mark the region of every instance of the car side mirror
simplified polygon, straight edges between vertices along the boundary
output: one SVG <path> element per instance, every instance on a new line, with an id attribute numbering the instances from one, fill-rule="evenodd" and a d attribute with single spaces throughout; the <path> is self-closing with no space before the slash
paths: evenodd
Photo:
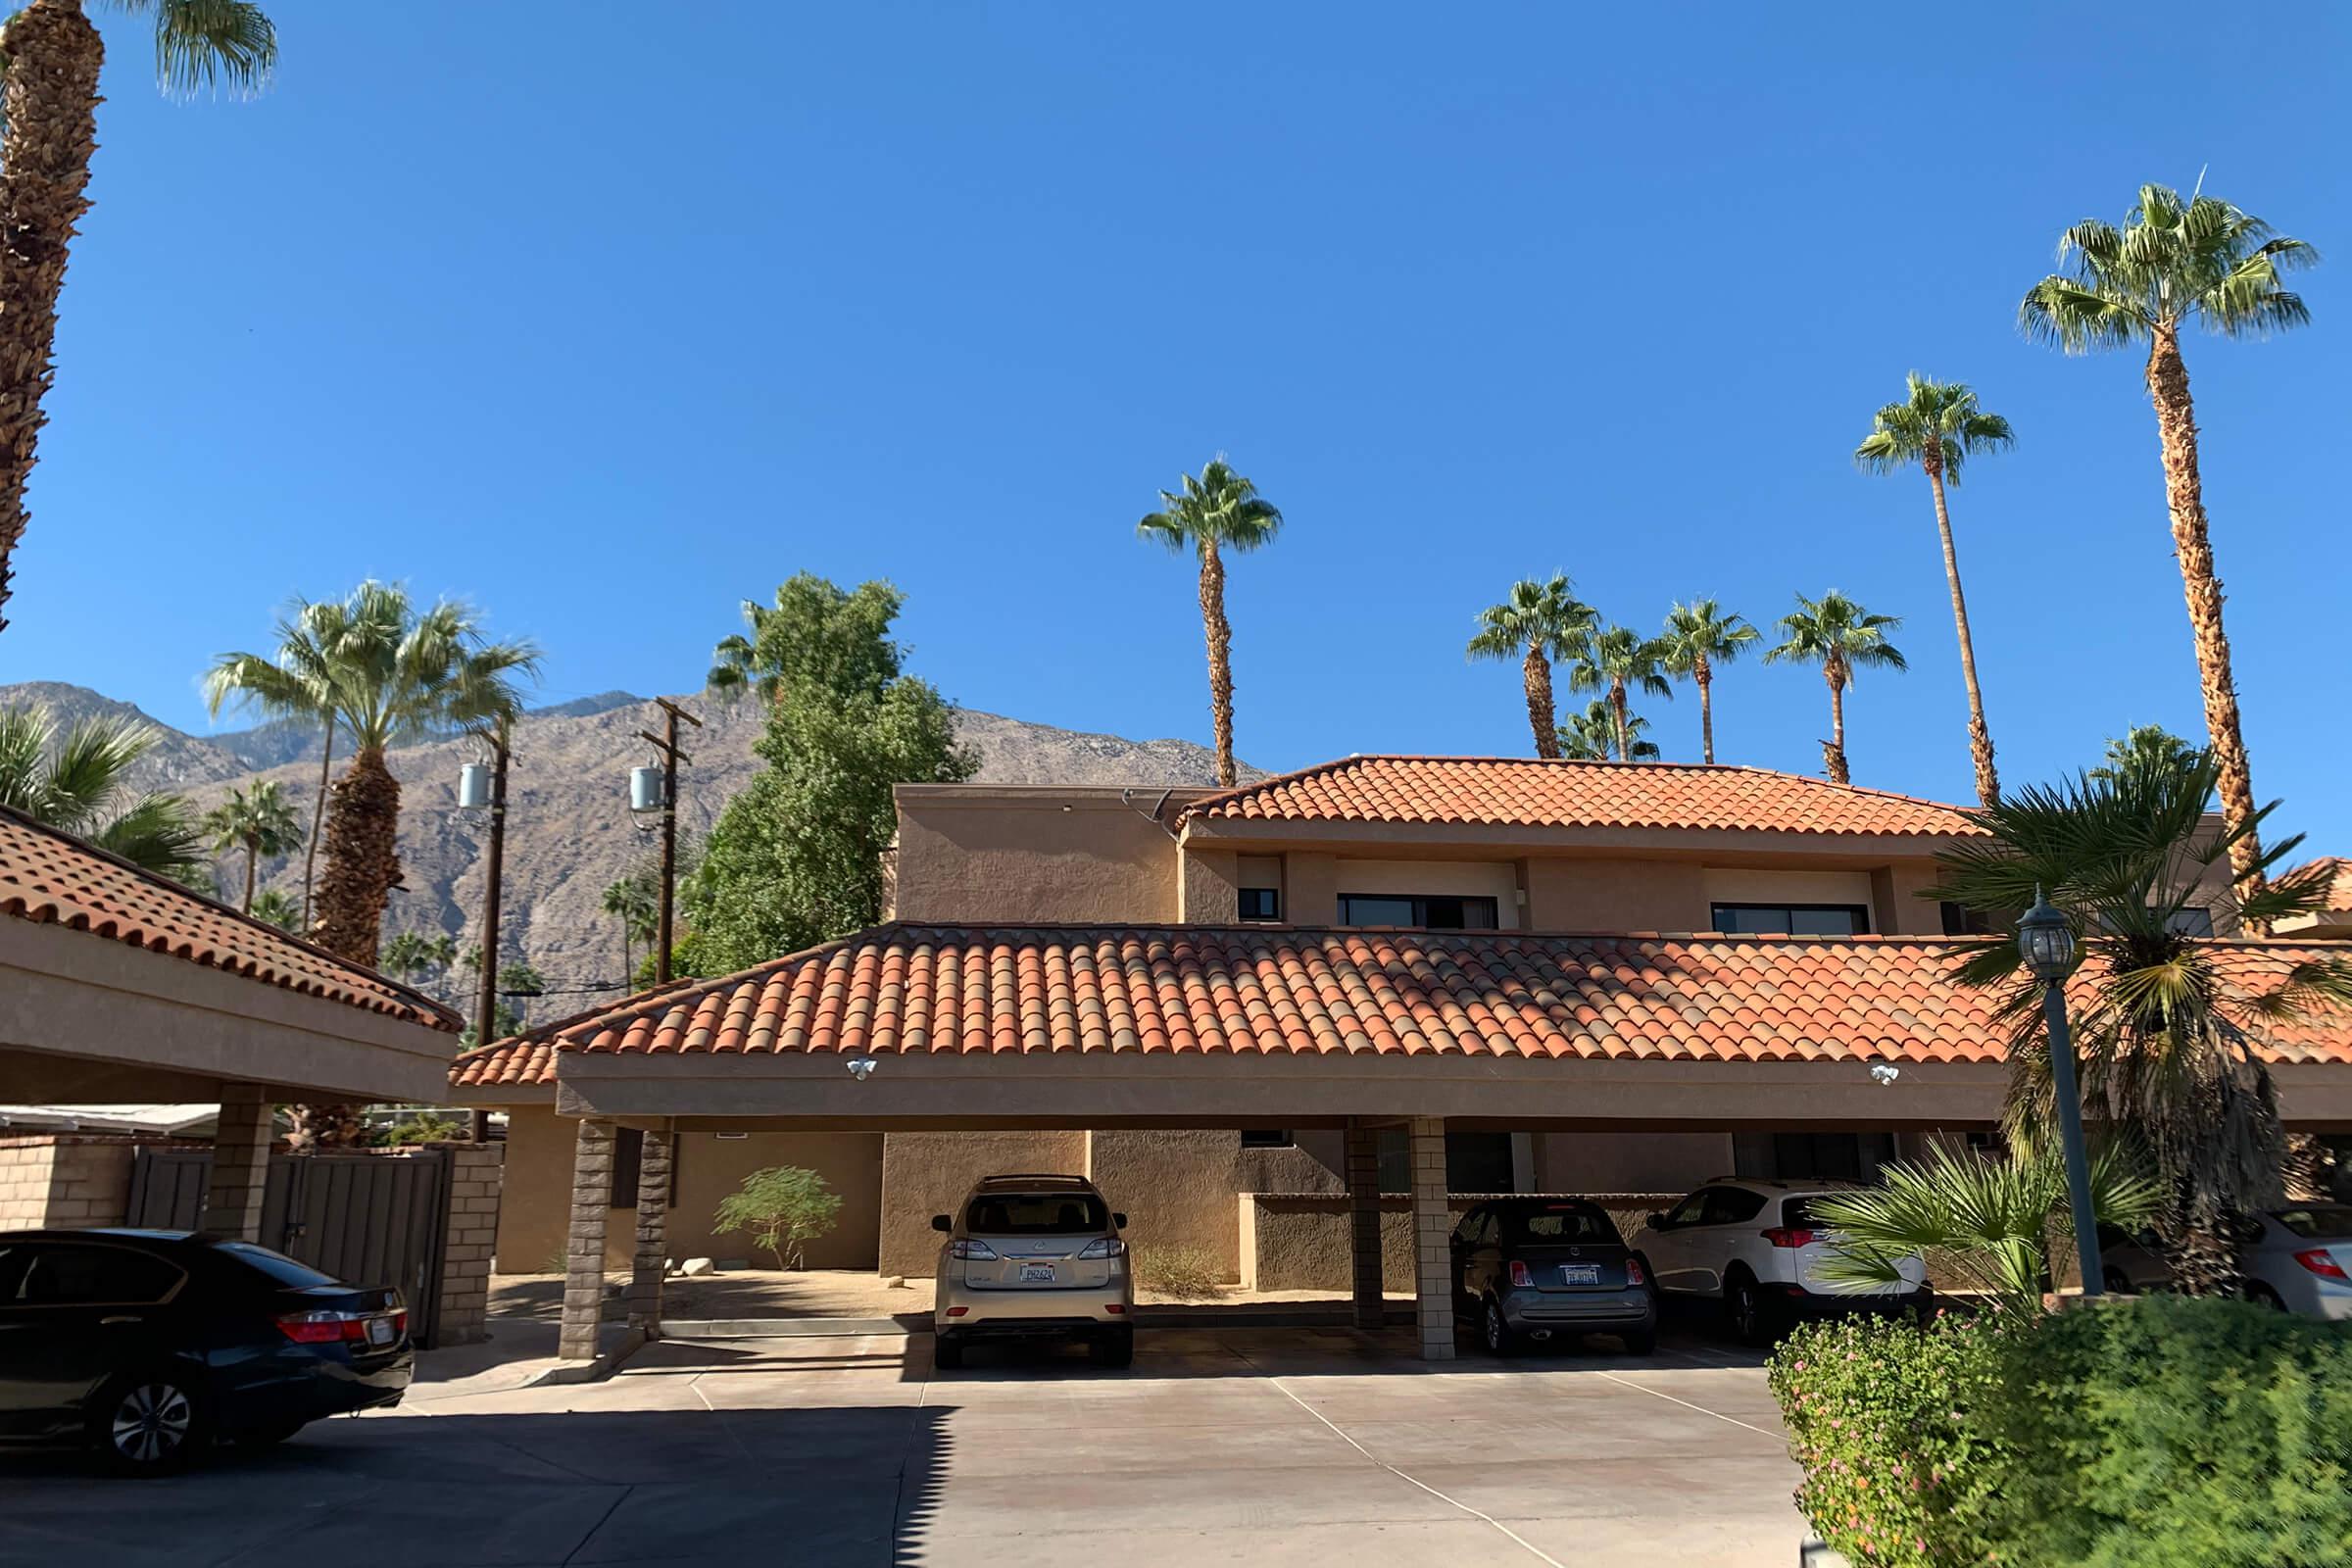
<path id="1" fill-rule="evenodd" d="M 1128 1215 L 1123 1212 L 1114 1211 L 1111 1217 L 1115 1229 L 1124 1230 L 1129 1224 Z"/>
<path id="2" fill-rule="evenodd" d="M 950 1232 L 953 1227 L 951 1217 L 946 1214 L 936 1214 L 930 1219 L 931 1228 L 942 1233 Z"/>
<path id="3" fill-rule="evenodd" d="M 1645 1216 L 1645 1225 L 1648 1229 L 1661 1231 L 1668 1228 L 1667 1216 L 1661 1211 L 1654 1211 Z"/>

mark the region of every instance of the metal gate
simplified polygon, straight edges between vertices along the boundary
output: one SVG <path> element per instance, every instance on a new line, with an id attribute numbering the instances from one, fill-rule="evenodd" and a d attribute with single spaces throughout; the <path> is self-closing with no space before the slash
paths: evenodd
<path id="1" fill-rule="evenodd" d="M 354 1285 L 397 1287 L 409 1305 L 412 1332 L 420 1346 L 433 1344 L 447 1217 L 448 1156 L 439 1150 L 405 1153 L 324 1152 L 303 1155 L 271 1153 L 259 1239 L 262 1244 Z M 213 1158 L 209 1150 L 139 1150 L 135 1152 L 126 1220 L 132 1226 L 200 1230 Z"/>

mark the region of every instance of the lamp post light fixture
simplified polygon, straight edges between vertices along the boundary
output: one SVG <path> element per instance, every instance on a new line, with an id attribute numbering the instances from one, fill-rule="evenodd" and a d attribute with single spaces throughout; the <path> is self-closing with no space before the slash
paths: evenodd
<path id="1" fill-rule="evenodd" d="M 2065 915 L 2049 904 L 2038 885 L 2034 904 L 2018 922 L 2017 941 L 2024 962 L 2041 983 L 2048 1052 L 2083 1295 L 2092 1298 L 2105 1293 L 2091 1194 L 2075 1060 L 2066 1010 L 2065 982 L 2075 966 L 2076 939 Z"/>

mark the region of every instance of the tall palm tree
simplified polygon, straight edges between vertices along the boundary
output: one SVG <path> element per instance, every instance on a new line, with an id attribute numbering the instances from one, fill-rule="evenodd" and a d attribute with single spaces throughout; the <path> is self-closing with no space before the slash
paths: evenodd
<path id="1" fill-rule="evenodd" d="M 246 861 L 241 908 L 250 914 L 254 901 L 259 858 L 285 854 L 302 840 L 299 814 L 276 780 L 256 780 L 251 788 L 233 787 L 227 800 L 206 814 L 203 825 L 217 854 L 227 854 L 242 849 Z"/>
<path id="2" fill-rule="evenodd" d="M 232 704 L 267 718 L 320 727 L 322 748 L 306 850 L 301 914 L 302 930 L 310 930 L 318 855 L 328 811 L 328 793 L 338 724 L 337 651 L 351 634 L 354 600 L 311 602 L 296 596 L 279 614 L 274 628 L 278 646 L 273 654 L 231 653 L 220 656 L 203 680 L 210 714 L 217 718 L 224 706 Z"/>
<path id="3" fill-rule="evenodd" d="M 1580 712 L 1571 713 L 1557 728 L 1559 755 L 1568 760 L 1610 761 L 1617 734 L 1616 715 L 1607 699 L 1595 698 Z M 1653 760 L 1661 756 L 1658 746 L 1642 738 L 1649 725 L 1646 719 L 1629 712 L 1625 717 L 1626 733 L 1630 740 L 1630 753 L 1615 759 L 1621 760 Z"/>
<path id="4" fill-rule="evenodd" d="M 2283 1143 L 2271 1077 L 2256 1050 L 2271 1024 L 2318 1006 L 2352 1007 L 2352 962 L 2340 957 L 2300 960 L 2263 978 L 2223 963 L 2223 946 L 2189 935 L 2206 871 L 2236 855 L 2274 807 L 2211 832 L 2203 816 L 2220 772 L 2210 752 L 2192 753 L 2012 794 L 1991 808 L 1968 814 L 1988 832 L 1939 855 L 1938 886 L 1923 894 L 2006 919 L 2042 892 L 2076 923 L 2082 956 L 2068 992 L 2075 1045 L 2084 1058 L 2081 1092 L 2091 1116 L 2136 1136 L 2153 1158 L 2164 1191 L 2158 1223 L 2177 1281 L 2193 1290 L 2228 1289 L 2237 1278 L 2231 1230 L 2241 1214 L 2280 1198 Z M 2037 988 L 2012 941 L 1996 937 L 1974 949 L 1956 974 L 1963 982 L 2002 992 L 1996 1016 L 2010 1028 L 2012 1131 L 2031 1140 L 2050 1126 L 2051 1097 Z M 2324 878 L 2300 873 L 2270 881 L 2267 874 L 2300 844 L 2295 837 L 2257 856 L 2260 892 L 2230 897 L 2244 926 L 2317 908 L 2328 894 Z"/>
<path id="5" fill-rule="evenodd" d="M 2057 255 L 2062 270 L 2033 286 L 2020 306 L 2020 323 L 2028 336 L 2055 344 L 2071 354 L 2146 343 L 2145 380 L 2156 412 L 2170 520 L 2200 671 L 2204 709 L 2224 811 L 2232 824 L 2250 821 L 2255 805 L 2201 484 L 2194 407 L 2180 341 L 2181 328 L 2192 321 L 2227 337 L 2260 336 L 2306 323 L 2308 308 L 2280 282 L 2285 271 L 2317 263 L 2316 250 L 2225 202 L 2195 193 L 2186 201 L 2167 186 L 2143 185 L 2121 229 L 2097 219 L 2081 221 L 2062 234 Z M 2241 901 L 2257 900 L 2262 856 L 2256 835 L 2237 835 L 2231 865 Z"/>
<path id="6" fill-rule="evenodd" d="M 249 912 L 254 918 L 292 934 L 299 932 L 301 919 L 300 907 L 292 896 L 278 889 L 264 889 L 256 896 Z"/>
<path id="7" fill-rule="evenodd" d="M 11 557 L 26 526 L 25 491 L 55 371 L 52 362 L 61 290 L 76 226 L 91 206 L 84 194 L 90 176 L 104 44 L 78 0 L 33 0 L 0 26 L 0 234 L 7 238 L 0 250 L 0 630 L 11 588 Z M 168 93 L 223 86 L 241 92 L 265 83 L 275 62 L 275 34 L 265 14 L 245 0 L 116 0 L 122 9 L 153 18 L 158 80 Z"/>
<path id="8" fill-rule="evenodd" d="M 1630 760 L 1633 734 L 1628 711 L 1629 689 L 1637 686 L 1647 694 L 1671 699 L 1674 690 L 1664 673 L 1667 649 L 1663 640 L 1643 638 L 1631 627 L 1595 622 L 1575 641 L 1569 686 L 1576 692 L 1604 692 L 1610 710 L 1618 759 Z"/>
<path id="9" fill-rule="evenodd" d="M 160 792 L 132 793 L 123 779 L 156 741 L 153 729 L 128 718 L 85 717 L 61 735 L 49 710 L 35 707 L 0 708 L 0 805 L 81 839 L 150 871 L 194 885 L 209 874 L 200 827 L 182 796 Z"/>
<path id="10" fill-rule="evenodd" d="M 1735 662 L 1747 645 L 1761 636 L 1758 630 L 1738 614 L 1722 615 L 1714 599 L 1695 599 L 1687 605 L 1677 603 L 1670 608 L 1662 637 L 1661 667 L 1671 675 L 1692 678 L 1700 696 L 1703 761 L 1711 766 L 1715 761 L 1711 713 L 1711 686 L 1715 667 Z"/>
<path id="11" fill-rule="evenodd" d="M 1784 641 L 1764 654 L 1767 662 L 1795 662 L 1820 665 L 1830 692 L 1833 722 L 1831 739 L 1823 745 L 1828 777 L 1838 785 L 1851 783 L 1844 739 L 1842 695 L 1860 667 L 1908 668 L 1903 655 L 1886 640 L 1886 632 L 1901 625 L 1900 617 L 1872 613 L 1832 588 L 1817 601 L 1797 594 L 1798 609 L 1780 620 Z"/>
<path id="12" fill-rule="evenodd" d="M 2108 739 L 2100 765 L 2090 768 L 2085 776 L 2092 781 L 2115 782 L 2128 772 L 2177 769 L 2198 750 L 2159 724 L 2132 725 L 2124 737 Z"/>
<path id="13" fill-rule="evenodd" d="M 1243 555 L 1272 541 L 1283 521 L 1281 511 L 1260 497 L 1252 481 L 1235 472 L 1221 455 L 1206 465 L 1199 477 L 1182 475 L 1180 492 L 1160 491 L 1163 510 L 1144 516 L 1137 525 L 1139 537 L 1163 543 L 1173 553 L 1193 546 L 1200 561 L 1200 599 L 1205 634 L 1218 783 L 1229 788 L 1237 782 L 1233 738 L 1233 683 L 1230 655 L 1232 635 L 1224 605 L 1224 551 Z"/>
<path id="14" fill-rule="evenodd" d="M 1856 448 L 1853 459 L 1865 470 L 1883 474 L 1919 466 L 1930 480 L 1954 616 L 1970 717 L 1970 744 L 1980 804 L 1989 808 L 1999 801 L 1998 780 L 1973 649 L 1973 641 L 1946 501 L 1946 486 L 1959 484 L 1965 460 L 1976 453 L 2005 449 L 2015 443 L 2007 419 L 1980 410 L 1974 391 L 1964 384 L 1939 382 L 1909 372 L 1905 399 L 1879 409 L 1871 431 Z"/>
<path id="15" fill-rule="evenodd" d="M 625 984 L 634 973 L 633 945 L 640 940 L 651 947 L 658 937 L 658 885 L 641 866 L 604 889 L 601 906 L 604 912 L 615 917 L 622 941 L 624 961 L 622 975 Z"/>
<path id="16" fill-rule="evenodd" d="M 457 955 L 456 937 L 444 932 L 429 937 L 417 930 L 399 932 L 384 943 L 375 966 L 378 970 L 416 985 L 446 975 Z"/>
<path id="17" fill-rule="evenodd" d="M 1573 584 L 1565 574 L 1556 573 L 1546 581 L 1522 580 L 1513 584 L 1507 599 L 1479 612 L 1478 631 L 1466 648 L 1470 659 L 1520 659 L 1528 716 L 1538 755 L 1545 759 L 1560 756 L 1552 684 L 1552 660 L 1571 658 L 1577 639 L 1592 628 L 1595 612 L 1573 598 Z"/>

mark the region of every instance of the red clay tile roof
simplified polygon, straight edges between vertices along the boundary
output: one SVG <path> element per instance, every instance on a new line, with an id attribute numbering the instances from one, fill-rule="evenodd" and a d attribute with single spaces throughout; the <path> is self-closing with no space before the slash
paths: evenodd
<path id="1" fill-rule="evenodd" d="M 2278 879 L 2284 881 L 2316 872 L 2327 879 L 2328 893 L 2321 907 L 2328 911 L 2352 911 L 2352 860 L 2341 857 L 2323 857 L 2298 866 Z"/>
<path id="2" fill-rule="evenodd" d="M 1194 802 L 1182 814 L 1188 820 L 1360 821 L 1538 827 L 1717 829 L 1853 835 L 1975 836 L 1981 832 L 1953 806 L 1758 768 L 1723 765 L 1602 762 L 1529 759 L 1370 756 L 1330 762 Z"/>
<path id="3" fill-rule="evenodd" d="M 589 1015 L 548 1038 L 511 1042 L 463 1060 L 462 1085 L 552 1083 L 557 1050 L 618 1053 L 1373 1053 L 1738 1060 L 1999 1060 L 2003 1054 L 1992 993 L 1964 987 L 1947 977 L 1965 941 L 1902 938 L 1802 938 L 1298 930 L 1269 927 L 997 928 L 888 925 L 745 972 Z M 2352 1062 L 2352 1009 L 2278 1026 L 2266 1054 L 2276 1059 Z M 2251 981 L 2275 977 L 2318 948 L 2230 943 L 2229 964 Z"/>
<path id="4" fill-rule="evenodd" d="M 369 970 L 348 963 L 274 928 L 6 808 L 0 808 L 0 912 L 34 922 L 65 926 L 302 993 L 455 1033 L 463 1022 L 447 1008 Z"/>

